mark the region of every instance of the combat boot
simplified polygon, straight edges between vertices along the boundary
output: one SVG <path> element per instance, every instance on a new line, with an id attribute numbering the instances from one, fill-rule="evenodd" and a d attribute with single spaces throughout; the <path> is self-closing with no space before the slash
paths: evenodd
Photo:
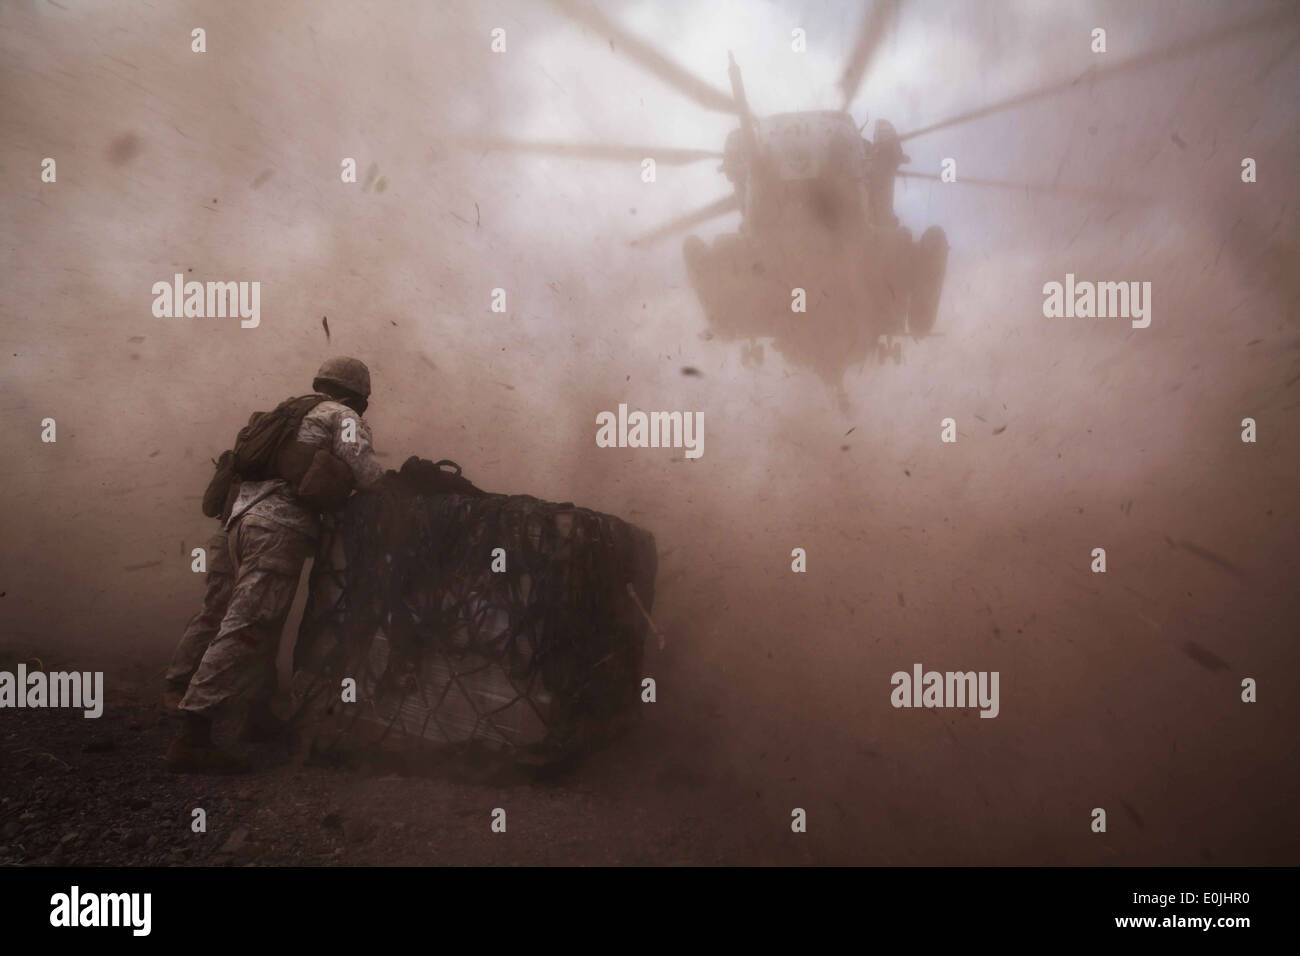
<path id="1" fill-rule="evenodd" d="M 290 736 L 290 725 L 276 716 L 267 701 L 251 701 L 248 706 L 246 714 L 236 734 L 238 741 L 256 744 L 269 743 L 285 740 Z"/>
<path id="2" fill-rule="evenodd" d="M 160 701 L 163 711 L 169 716 L 180 716 L 179 705 L 188 690 L 188 681 L 182 682 L 169 681 L 165 682 Z"/>
<path id="3" fill-rule="evenodd" d="M 211 738 L 211 719 L 187 712 L 182 727 L 168 749 L 164 762 L 166 769 L 175 773 L 218 774 L 236 774 L 249 772 L 251 768 L 246 759 L 217 748 Z"/>

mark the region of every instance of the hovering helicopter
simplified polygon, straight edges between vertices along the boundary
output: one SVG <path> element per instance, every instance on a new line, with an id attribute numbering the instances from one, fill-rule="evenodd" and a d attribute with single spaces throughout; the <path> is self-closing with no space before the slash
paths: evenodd
<path id="1" fill-rule="evenodd" d="M 846 110 L 785 113 L 757 119 L 751 114 L 737 62 L 729 55 L 729 74 L 741 124 L 726 140 L 721 168 L 734 188 L 727 208 L 742 211 L 741 230 L 716 237 L 711 245 L 694 235 L 685 238 L 683 253 L 692 286 L 706 314 L 712 334 L 725 340 L 750 339 L 741 359 L 748 365 L 762 360 L 756 339 L 769 339 L 788 362 L 809 366 L 831 385 L 838 386 L 845 369 L 875 354 L 901 361 L 902 337 L 925 338 L 935 324 L 948 254 L 948 242 L 942 228 L 931 225 L 916 243 L 893 211 L 894 179 L 901 164 L 908 161 L 892 124 L 877 119 L 872 140 L 866 139 Z"/>
<path id="2" fill-rule="evenodd" d="M 902 341 L 934 335 L 949 248 L 943 229 L 930 225 L 917 240 L 893 212 L 896 178 L 940 179 L 940 175 L 905 168 L 904 141 L 1069 91 L 1082 81 L 1090 84 L 1195 53 L 1243 34 L 1276 26 L 1289 12 L 1280 9 L 1196 36 L 1172 46 L 1139 54 L 900 135 L 889 121 L 877 118 L 869 140 L 849 111 L 876 51 L 896 18 L 901 0 L 877 0 L 865 17 L 839 84 L 844 97 L 840 109 L 785 113 L 760 118 L 752 114 L 738 64 L 729 52 L 730 94 L 713 87 L 580 0 L 550 0 L 564 14 L 604 36 L 632 60 L 707 109 L 735 114 L 740 125 L 727 136 L 723 151 L 475 139 L 475 147 L 573 158 L 635 162 L 652 155 L 657 163 L 674 165 L 719 158 L 733 193 L 632 240 L 637 246 L 656 241 L 732 211 L 741 212 L 740 229 L 706 242 L 693 234 L 684 240 L 683 253 L 688 275 L 709 323 L 704 337 L 746 341 L 741 361 L 748 366 L 762 361 L 762 340 L 769 340 L 789 364 L 811 368 L 844 399 L 842 380 L 845 371 L 870 359 L 901 361 Z M 1122 198 L 1063 186 L 962 177 L 961 183 L 1098 199 Z"/>

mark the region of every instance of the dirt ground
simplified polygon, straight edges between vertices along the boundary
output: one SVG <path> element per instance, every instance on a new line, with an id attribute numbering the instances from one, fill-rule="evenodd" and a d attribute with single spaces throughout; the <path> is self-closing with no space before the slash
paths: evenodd
<path id="1" fill-rule="evenodd" d="M 370 865 L 717 864 L 739 860 L 797 863 L 810 860 L 806 846 L 780 836 L 780 820 L 763 822 L 758 796 L 689 754 L 699 740 L 644 726 L 576 768 L 539 778 L 507 773 L 509 783 L 474 782 L 484 774 L 467 766 L 441 770 L 437 776 L 315 765 L 281 744 L 242 749 L 254 759 L 254 773 L 235 777 L 178 777 L 162 769 L 161 755 L 178 724 L 158 707 L 156 680 L 142 661 L 109 688 L 110 704 L 88 734 L 81 714 L 48 710 L 14 711 L 0 739 L 0 770 L 6 782 L 0 801 L 0 864 L 154 866 L 204 865 Z M 206 810 L 207 832 L 195 834 L 190 827 L 195 807 Z M 492 811 L 506 810 L 506 833 L 491 832 Z M 232 729 L 223 723 L 217 735 L 229 738 Z M 501 781 L 502 770 L 493 768 L 490 779 Z"/>

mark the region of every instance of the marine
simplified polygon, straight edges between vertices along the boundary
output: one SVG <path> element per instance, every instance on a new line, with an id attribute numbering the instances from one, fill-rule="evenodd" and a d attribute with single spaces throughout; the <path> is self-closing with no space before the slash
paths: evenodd
<path id="1" fill-rule="evenodd" d="M 272 712 L 278 640 L 293 601 L 304 561 L 316 551 L 320 536 L 322 499 L 342 503 L 350 489 L 373 490 L 381 484 L 384 472 L 374 456 L 370 426 L 363 419 L 371 391 L 369 368 L 355 357 L 327 359 L 312 382 L 313 395 L 290 400 L 303 414 L 291 448 L 306 456 L 302 468 L 291 468 L 292 456 L 278 455 L 270 476 L 243 476 L 230 494 L 221 529 L 208 543 L 209 563 L 203 606 L 185 629 L 165 678 L 164 703 L 175 703 L 183 722 L 165 757 L 165 766 L 173 772 L 236 773 L 249 770 L 247 761 L 216 746 L 211 736 L 215 716 L 237 700 L 246 703 L 246 714 L 237 734 L 240 740 L 256 743 L 281 737 L 287 728 Z M 313 482 L 343 481 L 321 496 Z"/>

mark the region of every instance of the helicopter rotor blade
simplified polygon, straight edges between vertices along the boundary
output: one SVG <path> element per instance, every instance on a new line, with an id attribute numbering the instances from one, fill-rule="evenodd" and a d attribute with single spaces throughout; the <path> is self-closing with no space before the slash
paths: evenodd
<path id="1" fill-rule="evenodd" d="M 653 158 L 659 165 L 683 165 L 707 159 L 718 159 L 724 155 L 719 151 L 681 148 L 553 142 L 535 142 L 495 138 L 475 138 L 460 141 L 465 147 L 486 152 L 497 150 L 509 152 L 577 159 L 639 162 L 646 158 Z"/>
<path id="2" fill-rule="evenodd" d="M 887 30 L 896 18 L 899 0 L 875 0 L 873 6 L 863 18 L 855 44 L 838 83 L 844 95 L 842 110 L 846 110 L 857 95 L 868 67 Z"/>
<path id="3" fill-rule="evenodd" d="M 900 141 L 905 140 L 1021 106 L 1034 101 L 1063 93 L 1085 82 L 1090 83 L 1123 75 L 1196 53 L 1215 45 L 1243 35 L 1277 25 L 1296 14 L 1294 8 L 1277 10 L 1210 31 L 1162 48 L 1135 55 L 1110 66 L 1088 70 L 1075 77 L 1019 94 L 1006 100 L 966 112 L 939 122 L 909 132 L 899 136 Z"/>
<path id="4" fill-rule="evenodd" d="M 651 73 L 707 109 L 730 113 L 737 113 L 737 107 L 730 95 L 710 85 L 694 75 L 645 41 L 629 33 L 594 8 L 575 0 L 550 0 L 551 4 L 571 19 L 592 29 L 620 47 L 622 52 Z"/>
<path id="5" fill-rule="evenodd" d="M 631 245 L 642 246 L 650 244 L 679 231 L 739 209 L 740 205 L 738 198 L 733 194 L 722 198 L 715 202 L 682 215 L 632 240 Z"/>
<path id="6" fill-rule="evenodd" d="M 963 177 L 955 181 L 956 185 L 970 185 L 1001 188 L 1024 192 L 1064 196 L 1080 199 L 1104 201 L 1142 202 L 1141 198 L 1133 195 L 1083 187 L 1075 187 L 1020 181 Z M 939 175 L 920 171 L 899 169 L 895 174 L 901 178 L 935 181 L 942 181 Z"/>

